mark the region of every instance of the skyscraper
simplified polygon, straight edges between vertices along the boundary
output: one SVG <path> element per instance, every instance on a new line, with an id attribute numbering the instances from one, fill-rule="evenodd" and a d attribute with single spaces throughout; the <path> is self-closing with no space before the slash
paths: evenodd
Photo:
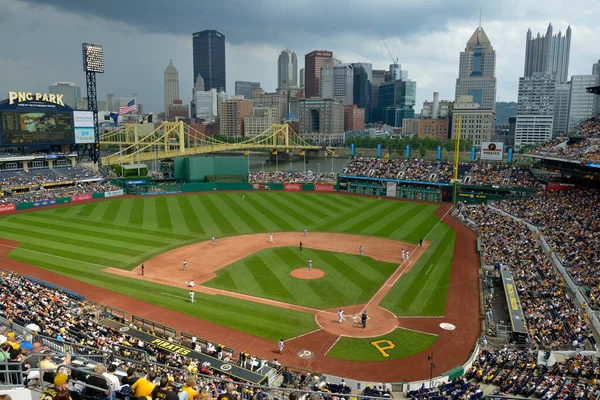
<path id="1" fill-rule="evenodd" d="M 178 72 L 171 60 L 168 65 L 164 72 L 164 106 L 165 116 L 169 118 L 169 106 L 171 106 L 174 100 L 179 100 L 179 85 Z"/>
<path id="2" fill-rule="evenodd" d="M 457 101 L 460 96 L 469 95 L 473 96 L 473 102 L 479 104 L 480 109 L 490 109 L 495 111 L 496 95 L 496 83 L 495 72 L 496 54 L 483 28 L 479 25 L 467 43 L 464 51 L 460 53 L 459 76 L 456 82 L 455 100 Z"/>
<path id="3" fill-rule="evenodd" d="M 368 63 L 353 63 L 354 70 L 353 95 L 353 104 L 357 105 L 360 108 L 364 109 L 364 117 L 365 121 L 370 122 L 371 118 L 371 107 L 372 79 L 373 75 L 372 64 Z"/>
<path id="4" fill-rule="evenodd" d="M 385 70 L 372 70 L 371 94 L 371 111 L 378 107 L 379 101 L 379 85 L 385 82 Z M 371 119 L 366 119 L 370 122 L 371 122 Z"/>
<path id="5" fill-rule="evenodd" d="M 298 65 L 297 56 L 295 52 L 291 50 L 287 49 L 281 52 L 278 59 L 278 84 L 277 88 L 282 89 L 288 89 L 292 87 L 298 87 Z"/>
<path id="6" fill-rule="evenodd" d="M 406 81 L 398 80 L 394 82 L 388 82 L 382 83 L 379 87 L 379 103 L 377 108 L 373 110 L 373 121 L 378 121 L 391 126 L 401 127 L 404 119 L 414 118 L 414 107 L 416 103 L 416 82 L 412 81 Z"/>
<path id="7" fill-rule="evenodd" d="M 326 50 L 315 50 L 305 55 L 305 97 L 308 98 L 321 96 L 320 87 L 321 68 L 325 63 L 333 58 L 333 52 Z"/>
<path id="8" fill-rule="evenodd" d="M 56 82 L 51 86 L 49 88 L 49 93 L 54 94 L 63 94 L 63 100 L 64 104 L 74 109 L 77 109 L 79 102 L 81 98 L 81 88 L 74 83 L 70 82 Z"/>
<path id="9" fill-rule="evenodd" d="M 235 95 L 239 95 L 244 96 L 245 99 L 252 99 L 252 89 L 261 87 L 260 82 L 239 81 L 235 81 Z"/>
<path id="10" fill-rule="evenodd" d="M 352 64 L 339 64 L 333 68 L 333 97 L 342 100 L 344 105 L 353 105 L 353 97 L 354 91 L 353 87 L 354 81 L 354 69 Z"/>
<path id="11" fill-rule="evenodd" d="M 534 39 L 530 28 L 526 35 L 526 50 L 524 72 L 525 77 L 533 76 L 534 73 L 543 73 L 555 75 L 557 83 L 565 83 L 568 79 L 568 74 L 571 34 L 571 29 L 569 25 L 564 36 L 559 30 L 558 35 L 553 35 L 553 26 L 549 24 L 545 35 L 541 36 L 539 32 Z"/>
<path id="12" fill-rule="evenodd" d="M 204 78 L 205 91 L 214 88 L 220 91 L 226 91 L 226 71 L 225 48 L 225 36 L 215 30 L 206 30 L 193 34 L 193 74 L 194 72 L 193 83 L 199 74 Z"/>
<path id="13" fill-rule="evenodd" d="M 569 131 L 577 127 L 577 125 L 586 119 L 591 117 L 595 114 L 597 95 L 587 92 L 587 87 L 596 86 L 600 84 L 600 70 L 596 74 L 592 73 L 591 75 L 572 75 L 570 83 L 570 90 L 568 118 L 568 124 L 567 128 Z"/>
<path id="14" fill-rule="evenodd" d="M 547 73 L 537 72 L 532 76 L 519 78 L 517 114 L 515 133 L 515 146 L 517 149 L 524 145 L 541 143 L 551 140 L 554 127 L 554 111 L 555 107 L 554 102 L 556 94 L 556 79 L 555 75 Z"/>

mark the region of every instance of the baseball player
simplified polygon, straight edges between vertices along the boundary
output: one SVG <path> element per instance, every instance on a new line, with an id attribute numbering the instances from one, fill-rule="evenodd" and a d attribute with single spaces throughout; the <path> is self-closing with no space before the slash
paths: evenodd
<path id="1" fill-rule="evenodd" d="M 245 199 L 245 195 L 243 195 L 242 198 L 243 202 Z"/>
<path id="2" fill-rule="evenodd" d="M 213 235 L 211 238 L 212 245 L 215 245 L 215 238 Z"/>
<path id="3" fill-rule="evenodd" d="M 362 257 L 363 253 L 363 248 L 362 246 L 363 245 L 359 246 L 359 253 Z"/>
<path id="4" fill-rule="evenodd" d="M 362 328 L 365 329 L 366 327 L 368 317 L 367 314 L 366 310 L 364 311 L 363 312 L 361 318 Z"/>
<path id="5" fill-rule="evenodd" d="M 269 237 L 269 241 L 270 243 L 274 243 L 274 241 L 273 234 L 270 234 Z"/>
<path id="6" fill-rule="evenodd" d="M 421 238 L 419 243 L 419 247 L 422 247 L 423 241 L 423 239 Z"/>
<path id="7" fill-rule="evenodd" d="M 304 235 L 306 238 L 307 234 L 307 228 L 304 228 Z"/>
<path id="8" fill-rule="evenodd" d="M 188 270 L 187 265 L 187 263 L 185 259 L 183 261 L 183 270 L 186 271 Z"/>
<path id="9" fill-rule="evenodd" d="M 303 244 L 301 240 L 299 246 L 299 251 L 302 251 Z"/>
<path id="10" fill-rule="evenodd" d="M 195 293 L 192 289 L 189 293 L 190 302 L 193 304 L 194 302 Z"/>
<path id="11" fill-rule="evenodd" d="M 194 287 L 195 285 L 193 278 L 191 281 L 187 282 L 186 281 L 186 286 L 189 287 Z"/>
<path id="12" fill-rule="evenodd" d="M 280 339 L 278 343 L 279 353 L 282 354 L 284 346 L 284 344 L 283 339 Z"/>
<path id="13" fill-rule="evenodd" d="M 145 267 L 143 263 L 141 266 L 141 275 L 144 276 L 145 272 Z"/>
<path id="14" fill-rule="evenodd" d="M 405 251 L 406 250 L 402 249 L 402 259 L 405 260 L 406 259 L 405 256 Z"/>
<path id="15" fill-rule="evenodd" d="M 344 311 L 340 309 L 337 313 L 338 316 L 338 320 L 339 324 L 342 324 L 343 320 Z"/>
<path id="16" fill-rule="evenodd" d="M 308 267 L 309 271 L 312 270 L 312 260 L 310 259 L 308 259 Z"/>

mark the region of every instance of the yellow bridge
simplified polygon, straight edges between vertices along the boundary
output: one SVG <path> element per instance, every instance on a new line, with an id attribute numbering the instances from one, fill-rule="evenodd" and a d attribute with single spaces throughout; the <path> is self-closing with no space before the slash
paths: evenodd
<path id="1" fill-rule="evenodd" d="M 298 136 L 287 124 L 275 124 L 265 131 L 251 138 L 240 138 L 241 141 L 233 143 L 224 142 L 204 134 L 187 125 L 182 121 L 177 122 L 164 122 L 152 131 L 144 130 L 144 125 L 134 124 L 127 124 L 114 130 L 101 135 L 101 146 L 119 146 L 119 150 L 102 158 L 102 165 L 114 165 L 172 158 L 178 157 L 227 151 L 254 150 L 270 150 L 274 152 L 297 150 L 320 150 L 324 147 L 311 145 Z M 332 153 L 333 149 L 327 148 L 328 153 Z"/>

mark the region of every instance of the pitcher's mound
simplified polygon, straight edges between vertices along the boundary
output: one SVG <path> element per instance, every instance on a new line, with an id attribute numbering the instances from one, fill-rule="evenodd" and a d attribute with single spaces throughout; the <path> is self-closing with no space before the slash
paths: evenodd
<path id="1" fill-rule="evenodd" d="M 291 270 L 291 275 L 296 278 L 303 279 L 317 279 L 322 277 L 326 274 L 322 270 L 313 268 L 314 269 L 310 270 L 307 268 L 300 268 L 292 271 Z"/>

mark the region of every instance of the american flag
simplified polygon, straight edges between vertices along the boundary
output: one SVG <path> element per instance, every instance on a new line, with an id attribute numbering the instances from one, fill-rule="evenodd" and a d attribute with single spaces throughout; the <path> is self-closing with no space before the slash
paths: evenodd
<path id="1" fill-rule="evenodd" d="M 125 106 L 120 106 L 119 111 L 119 115 L 121 115 L 129 113 L 136 110 L 135 101 L 135 99 L 133 99 Z"/>

